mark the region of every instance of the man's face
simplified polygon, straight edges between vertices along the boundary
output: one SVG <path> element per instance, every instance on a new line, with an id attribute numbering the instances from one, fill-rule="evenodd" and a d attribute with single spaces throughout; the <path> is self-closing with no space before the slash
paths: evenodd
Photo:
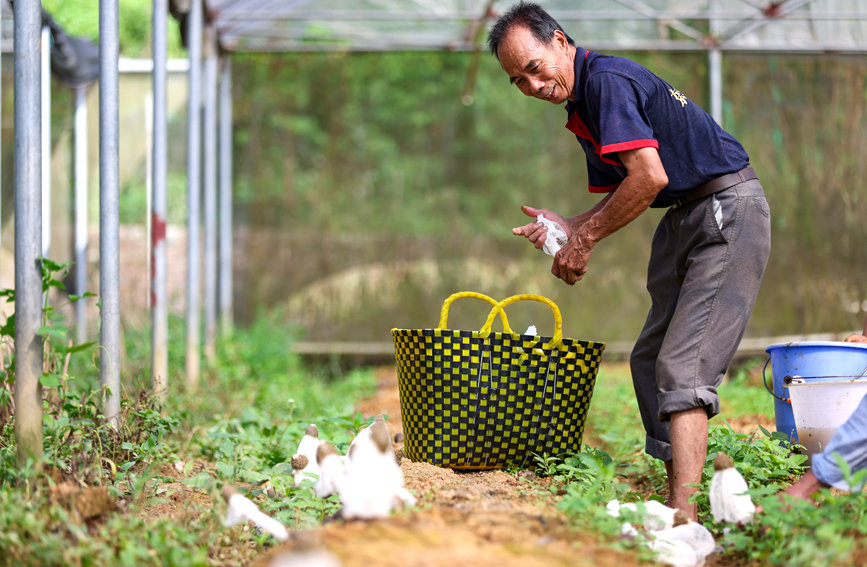
<path id="1" fill-rule="evenodd" d="M 574 60 L 573 49 L 562 32 L 557 31 L 549 44 L 538 41 L 526 26 L 516 25 L 509 29 L 501 41 L 498 50 L 498 58 L 503 69 L 509 75 L 511 83 L 515 84 L 524 95 L 531 96 L 556 104 L 561 104 L 571 97 L 574 86 Z"/>

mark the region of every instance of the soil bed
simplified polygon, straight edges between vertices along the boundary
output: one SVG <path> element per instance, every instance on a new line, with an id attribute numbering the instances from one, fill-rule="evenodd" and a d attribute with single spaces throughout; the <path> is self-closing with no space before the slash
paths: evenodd
<path id="1" fill-rule="evenodd" d="M 274 548 L 253 563 L 258 567 L 277 564 L 277 558 L 314 549 L 326 549 L 345 567 L 376 565 L 382 567 L 415 567 L 465 565 L 488 567 L 576 566 L 583 565 L 628 567 L 643 564 L 632 555 L 600 544 L 595 534 L 585 534 L 569 529 L 565 516 L 556 508 L 557 498 L 550 489 L 548 479 L 536 477 L 532 472 L 524 471 L 514 474 L 501 471 L 457 472 L 424 463 L 416 463 L 403 458 L 401 462 L 406 486 L 419 500 L 415 509 L 394 513 L 389 519 L 367 522 L 335 520 L 311 531 L 293 533 L 293 538 L 285 544 Z M 392 367 L 377 369 L 378 391 L 376 396 L 361 403 L 358 409 L 366 417 L 378 414 L 387 414 L 389 430 L 393 435 L 402 432 L 396 371 Z M 731 424 L 735 429 L 751 431 L 760 423 L 768 427 L 768 419 L 757 415 L 755 420 L 745 419 Z M 592 432 L 588 431 L 585 442 L 593 443 Z"/>

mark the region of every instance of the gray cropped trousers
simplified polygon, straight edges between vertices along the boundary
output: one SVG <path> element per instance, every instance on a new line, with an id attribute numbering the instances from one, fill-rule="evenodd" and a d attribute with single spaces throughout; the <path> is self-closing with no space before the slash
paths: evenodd
<path id="1" fill-rule="evenodd" d="M 688 204 L 670 208 L 660 222 L 653 238 L 647 281 L 651 305 L 645 324 L 631 354 L 630 362 L 634 388 L 646 434 L 646 453 L 665 462 L 671 460 L 669 417 L 671 413 L 703 407 L 710 418 L 719 413 L 718 387 L 727 371 L 742 337 L 753 308 L 770 251 L 770 212 L 759 180 L 749 180 Z"/>

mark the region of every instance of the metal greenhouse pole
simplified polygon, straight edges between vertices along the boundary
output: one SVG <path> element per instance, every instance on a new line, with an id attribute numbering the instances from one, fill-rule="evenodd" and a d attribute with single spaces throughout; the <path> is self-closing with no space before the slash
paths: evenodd
<path id="1" fill-rule="evenodd" d="M 88 212 L 88 151 L 87 106 L 86 102 L 87 86 L 82 86 L 75 88 L 74 134 L 74 169 L 75 225 L 74 232 L 75 290 L 76 294 L 81 295 L 85 292 L 87 284 Z M 80 298 L 75 304 L 77 342 L 81 344 L 87 341 L 87 298 Z"/>
<path id="2" fill-rule="evenodd" d="M 219 273 L 219 304 L 221 333 L 225 337 L 231 333 L 233 324 L 233 293 L 232 210 L 232 101 L 231 60 L 228 55 L 221 58 L 219 85 L 219 110 L 220 114 L 219 127 L 220 176 L 219 183 Z"/>
<path id="3" fill-rule="evenodd" d="M 201 57 L 202 31 L 202 7 L 201 0 L 192 0 L 190 7 L 187 38 L 190 63 L 189 77 L 188 126 L 188 224 L 187 228 L 188 246 L 186 357 L 186 376 L 188 388 L 193 391 L 197 388 L 200 369 L 200 249 L 199 239 L 201 151 Z"/>
<path id="4" fill-rule="evenodd" d="M 151 265 L 151 297 L 152 335 L 152 387 L 156 398 L 163 400 L 167 393 L 168 363 L 168 311 L 166 257 L 167 176 L 167 22 L 168 0 L 153 0 L 153 35 L 152 40 L 153 66 L 153 103 L 152 178 Z"/>
<path id="5" fill-rule="evenodd" d="M 708 52 L 709 85 L 710 101 L 710 114 L 719 125 L 723 126 L 722 91 L 722 52 L 718 43 L 721 30 L 717 9 L 718 9 L 717 0 L 709 0 L 709 28 L 711 39 L 714 42 Z"/>
<path id="6" fill-rule="evenodd" d="M 42 175 L 41 179 L 42 193 L 42 257 L 48 257 L 50 251 L 51 237 L 51 178 L 50 174 L 51 152 L 50 140 L 51 133 L 51 33 L 48 26 L 43 26 L 41 32 L 41 43 L 43 47 L 41 54 L 41 70 L 42 74 L 41 91 L 42 120 L 41 124 L 42 132 L 41 144 L 42 148 Z"/>
<path id="7" fill-rule="evenodd" d="M 204 172 L 204 305 L 205 329 L 204 349 L 206 359 L 212 361 L 216 354 L 217 314 L 217 62 L 216 30 L 210 26 L 206 29 L 204 45 L 206 50 L 204 60 L 204 152 L 203 156 Z"/>
<path id="8" fill-rule="evenodd" d="M 2 191 L 0 191 L 0 248 L 2 248 Z M 2 46 L 2 29 L 3 28 L 2 21 L 2 10 L 0 10 L 0 46 Z M 2 48 L 0 48 L 0 77 L 2 77 Z M 0 88 L 0 109 L 2 109 L 2 88 Z M 2 128 L 2 117 L 0 117 L 0 128 Z M 0 150 L 2 150 L 2 143 L 0 143 Z M 0 155 L 2 155 L 2 151 L 0 151 Z M 2 173 L 2 169 L 0 169 L 0 173 Z M 1 111 L 0 115 L 2 115 Z M 1 175 L 0 179 L 2 179 Z"/>
<path id="9" fill-rule="evenodd" d="M 39 3 L 18 1 L 14 5 L 14 74 L 15 240 L 15 352 L 16 358 L 14 398 L 16 408 L 15 433 L 19 465 L 25 465 L 29 459 L 39 460 L 42 456 L 42 401 L 40 380 L 43 364 L 43 339 L 38 333 L 42 320 L 41 291 L 41 107 L 40 102 L 41 92 L 40 41 L 41 15 Z M 49 49 L 48 45 L 42 45 L 41 49 Z"/>
<path id="10" fill-rule="evenodd" d="M 120 332 L 119 293 L 119 217 L 118 122 L 119 102 L 118 79 L 119 37 L 118 0 L 99 0 L 99 50 L 100 70 L 99 74 L 100 126 L 100 296 L 101 303 L 100 370 L 101 385 L 109 390 L 105 394 L 103 413 L 107 421 L 116 426 L 119 419 L 120 405 Z"/>

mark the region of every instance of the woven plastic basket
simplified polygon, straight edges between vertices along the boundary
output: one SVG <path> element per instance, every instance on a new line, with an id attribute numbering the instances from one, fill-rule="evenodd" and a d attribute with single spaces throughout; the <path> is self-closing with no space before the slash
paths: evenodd
<path id="1" fill-rule="evenodd" d="M 579 451 L 598 367 L 605 344 L 562 338 L 562 317 L 556 304 L 544 297 L 533 295 L 516 295 L 498 302 L 487 296 L 473 292 L 459 292 L 448 297 L 443 304 L 439 326 L 435 329 L 393 329 L 397 364 L 401 414 L 405 437 L 404 452 L 408 459 L 456 469 L 492 469 L 532 462 L 532 454 L 551 455 Z M 518 335 L 509 328 L 504 308 L 513 303 L 526 300 L 539 301 L 549 306 L 554 313 L 555 328 L 554 337 Z M 448 330 L 447 323 L 449 306 L 457 299 L 468 297 L 481 299 L 494 305 L 480 331 Z M 504 330 L 500 333 L 490 331 L 496 316 L 501 318 Z"/>

